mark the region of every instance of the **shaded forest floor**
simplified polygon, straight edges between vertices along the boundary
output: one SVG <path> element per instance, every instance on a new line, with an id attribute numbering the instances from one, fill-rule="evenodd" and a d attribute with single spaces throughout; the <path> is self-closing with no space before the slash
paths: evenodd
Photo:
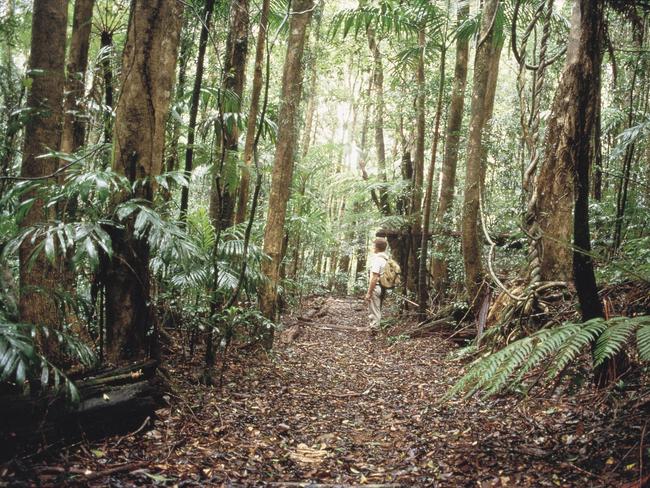
<path id="1" fill-rule="evenodd" d="M 202 386 L 193 381 L 201 358 L 187 361 L 178 349 L 170 356 L 170 372 L 176 383 L 170 408 L 161 410 L 152 430 L 73 446 L 43 460 L 15 465 L 22 469 L 1 473 L 13 485 L 19 477 L 29 484 L 56 486 L 79 484 L 102 486 L 166 485 L 171 486 L 304 486 L 297 483 L 314 482 L 329 486 L 362 484 L 390 486 L 640 486 L 640 455 L 645 449 L 647 410 L 626 408 L 624 417 L 616 409 L 606 408 L 603 399 L 587 393 L 572 397 L 454 401 L 436 404 L 461 373 L 464 363 L 446 357 L 455 346 L 446 340 L 448 333 L 411 341 L 384 335 L 370 337 L 365 326 L 367 313 L 359 300 L 328 298 L 304 320 L 289 317 L 273 355 L 242 350 L 233 353 L 222 390 Z"/>

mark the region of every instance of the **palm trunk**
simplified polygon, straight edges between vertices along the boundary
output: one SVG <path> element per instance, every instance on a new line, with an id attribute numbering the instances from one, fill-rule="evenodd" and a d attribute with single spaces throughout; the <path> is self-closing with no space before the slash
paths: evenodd
<path id="1" fill-rule="evenodd" d="M 149 202 L 153 200 L 155 189 L 151 179 L 161 173 L 163 164 L 165 128 L 173 85 L 182 20 L 182 3 L 164 0 L 134 0 L 122 64 L 131 68 L 123 73 L 122 88 L 116 112 L 114 135 L 115 140 L 113 170 L 128 177 L 130 181 L 145 180 L 132 195 L 121 194 L 119 198 L 125 200 L 133 196 Z M 134 236 L 134 223 L 131 217 L 122 229 L 110 228 L 114 254 L 105 271 L 106 296 L 107 358 L 114 363 L 145 356 L 150 345 L 148 335 L 154 319 L 150 303 L 149 260 L 149 247 L 145 240 Z"/>
<path id="2" fill-rule="evenodd" d="M 425 120 L 426 112 L 425 62 L 425 46 L 426 42 L 424 26 L 418 32 L 419 55 L 416 75 L 417 83 L 416 110 L 416 125 L 417 129 L 415 154 L 413 168 L 413 177 L 410 215 L 411 221 L 410 241 L 411 247 L 408 260 L 407 285 L 408 290 L 414 293 L 418 293 L 419 267 L 418 257 L 420 253 L 420 246 L 422 238 L 421 224 L 422 220 L 421 212 L 424 171 L 425 136 L 426 124 Z"/>
<path id="3" fill-rule="evenodd" d="M 289 197 L 294 165 L 295 140 L 297 131 L 297 116 L 301 97 L 303 73 L 302 62 L 306 32 L 311 18 L 313 7 L 313 0 L 295 0 L 292 4 L 293 15 L 291 16 L 286 58 L 284 63 L 278 133 L 269 200 L 269 208 L 265 230 L 263 251 L 271 258 L 262 262 L 262 271 L 267 279 L 259 291 L 260 310 L 268 318 L 275 321 L 277 308 L 277 293 L 287 204 Z M 271 329 L 265 339 L 265 345 L 270 348 L 273 342 L 273 333 Z"/>
<path id="4" fill-rule="evenodd" d="M 102 31 L 100 35 L 100 45 L 104 54 L 101 63 L 102 73 L 104 85 L 104 103 L 107 110 L 112 110 L 114 106 L 113 85 L 113 73 L 111 63 L 112 53 L 114 45 L 112 32 L 106 31 Z M 111 114 L 106 114 L 104 118 L 104 143 L 112 143 L 112 131 L 113 133 Z"/>
<path id="5" fill-rule="evenodd" d="M 192 95 L 190 104 L 187 141 L 185 156 L 184 172 L 187 179 L 190 180 L 193 167 L 193 160 L 196 128 L 204 70 L 204 64 L 210 26 L 215 0 L 207 0 L 205 4 L 199 39 L 199 43 Z M 189 201 L 189 186 L 184 186 L 181 190 L 180 211 L 179 216 L 180 220 L 184 222 L 187 216 L 188 205 Z"/>
<path id="6" fill-rule="evenodd" d="M 185 88 L 187 81 L 187 69 L 189 61 L 189 53 L 193 45 L 194 41 L 193 29 L 189 28 L 188 19 L 185 19 L 182 29 L 180 45 L 178 75 L 175 91 L 175 96 L 177 112 L 178 117 L 174 117 L 172 121 L 171 138 L 168 151 L 166 155 L 165 172 L 171 172 L 179 170 L 179 142 L 181 134 L 181 120 L 183 113 L 181 102 L 185 95 Z M 163 191 L 163 198 L 167 202 L 171 201 L 172 195 L 170 190 Z"/>

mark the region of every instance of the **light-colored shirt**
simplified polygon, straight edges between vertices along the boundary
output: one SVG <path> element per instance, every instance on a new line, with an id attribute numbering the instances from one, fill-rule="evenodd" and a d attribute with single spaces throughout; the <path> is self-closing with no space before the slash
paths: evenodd
<path id="1" fill-rule="evenodd" d="M 376 273 L 382 276 L 388 257 L 385 253 L 376 253 L 371 257 L 370 268 L 370 272 L 372 277 L 372 273 Z"/>

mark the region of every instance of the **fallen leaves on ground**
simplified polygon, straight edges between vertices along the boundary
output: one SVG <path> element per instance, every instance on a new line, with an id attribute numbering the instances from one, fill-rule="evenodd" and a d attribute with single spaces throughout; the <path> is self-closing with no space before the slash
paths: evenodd
<path id="1" fill-rule="evenodd" d="M 178 351 L 170 359 L 170 373 L 177 381 L 170 408 L 160 410 L 152 431 L 70 447 L 38 466 L 22 466 L 41 486 L 58 486 L 64 480 L 99 486 L 165 485 L 170 486 L 262 486 L 267 483 L 312 482 L 335 485 L 450 486 L 494 487 L 509 486 L 610 486 L 640 481 L 640 453 L 645 456 L 643 445 L 647 432 L 643 405 L 621 416 L 589 393 L 572 397 L 528 398 L 503 397 L 488 401 L 456 399 L 440 403 L 441 398 L 461 373 L 465 363 L 448 360 L 448 354 L 454 346 L 441 334 L 415 341 L 370 336 L 365 326 L 366 314 L 359 300 L 329 298 L 325 310 L 304 321 L 287 320 L 287 330 L 294 330 L 291 340 L 278 340 L 279 348 L 271 353 L 240 353 L 231 362 L 223 389 L 200 386 L 189 381 L 201 358 L 191 361 Z"/>

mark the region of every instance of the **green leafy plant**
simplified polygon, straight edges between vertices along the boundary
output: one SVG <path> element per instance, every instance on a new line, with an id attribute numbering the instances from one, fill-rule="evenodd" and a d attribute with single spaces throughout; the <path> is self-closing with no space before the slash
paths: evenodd
<path id="1" fill-rule="evenodd" d="M 580 358 L 589 346 L 593 346 L 592 362 L 594 367 L 621 352 L 636 334 L 636 346 L 640 360 L 646 362 L 650 361 L 650 316 L 645 315 L 636 317 L 616 317 L 608 320 L 594 319 L 581 324 L 567 323 L 555 328 L 543 329 L 510 344 L 498 351 L 485 355 L 474 362 L 466 373 L 447 394 L 446 398 L 462 393 L 469 397 L 480 392 L 485 397 L 504 391 L 514 391 L 525 385 L 529 374 L 539 367 L 544 367 L 536 380 L 549 381 L 554 379 L 563 372 L 568 365 Z"/>
<path id="2" fill-rule="evenodd" d="M 0 327 L 0 382 L 13 382 L 25 393 L 37 382 L 43 388 L 49 388 L 57 392 L 63 390 L 68 398 L 73 402 L 79 402 L 79 394 L 74 384 L 59 368 L 55 366 L 40 352 L 35 344 L 36 337 L 40 336 L 46 339 L 54 338 L 68 356 L 79 361 L 82 365 L 89 367 L 95 365 L 96 357 L 92 349 L 75 336 L 56 330 L 49 329 L 38 325 L 1 322 Z"/>

